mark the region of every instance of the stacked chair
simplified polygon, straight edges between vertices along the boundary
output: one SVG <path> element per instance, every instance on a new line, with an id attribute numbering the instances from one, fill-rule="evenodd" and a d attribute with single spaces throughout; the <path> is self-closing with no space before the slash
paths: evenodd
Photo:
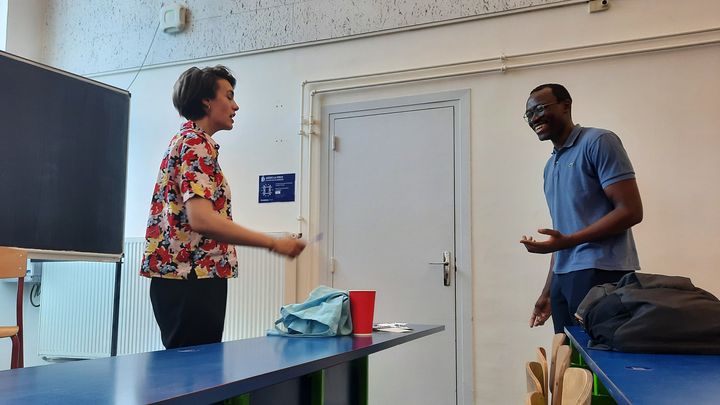
<path id="1" fill-rule="evenodd" d="M 528 394 L 526 402 L 526 405 L 546 405 L 546 399 L 541 393 L 537 392 L 528 393 Z"/>
<path id="2" fill-rule="evenodd" d="M 593 380 L 591 372 L 582 368 L 570 367 L 571 349 L 566 343 L 566 336 L 562 333 L 554 335 L 551 350 L 550 365 L 548 373 L 548 361 L 545 349 L 541 347 L 536 348 L 537 361 L 526 362 L 526 374 L 527 388 L 526 405 L 590 405 Z"/>
<path id="3" fill-rule="evenodd" d="M 542 386 L 542 393 L 545 398 L 549 397 L 548 387 L 549 385 L 548 378 L 549 368 L 547 355 L 545 349 L 542 347 L 537 347 L 536 352 L 537 362 L 539 363 L 542 370 L 542 378 L 540 382 Z"/>
<path id="4" fill-rule="evenodd" d="M 557 362 L 556 362 L 558 350 L 559 350 L 560 346 L 564 345 L 566 341 L 566 337 L 564 333 L 558 333 L 553 336 L 551 348 L 551 355 L 550 372 L 548 382 L 548 386 L 550 393 L 554 392 L 555 369 Z"/>
<path id="5" fill-rule="evenodd" d="M 536 348 L 536 361 L 531 361 L 526 363 L 527 397 L 526 404 L 531 405 L 548 405 L 549 392 L 548 391 L 548 361 L 546 352 L 543 347 Z"/>
<path id="6" fill-rule="evenodd" d="M 526 374 L 528 398 L 528 404 L 533 404 L 537 403 L 537 399 L 530 401 L 530 399 L 533 395 L 540 400 L 542 405 L 547 405 L 546 386 L 542 385 L 545 380 L 542 367 L 540 363 L 536 361 L 531 361 L 526 363 Z"/>
<path id="7" fill-rule="evenodd" d="M 564 386 L 564 376 L 566 371 L 569 367 L 570 363 L 571 349 L 569 345 L 563 344 L 558 347 L 555 359 L 551 365 L 553 372 L 552 405 L 562 405 L 562 394 Z"/>
<path id="8" fill-rule="evenodd" d="M 561 405 L 590 405 L 593 383 L 593 377 L 591 372 L 587 369 L 576 367 L 570 367 L 565 371 L 563 379 L 563 387 Z"/>

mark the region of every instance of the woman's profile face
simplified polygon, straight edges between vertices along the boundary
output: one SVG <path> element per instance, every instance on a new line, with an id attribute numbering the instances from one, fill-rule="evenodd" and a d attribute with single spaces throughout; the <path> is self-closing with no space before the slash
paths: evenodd
<path id="1" fill-rule="evenodd" d="M 218 79 L 217 84 L 217 89 L 214 98 L 207 100 L 207 117 L 213 132 L 221 130 L 230 130 L 233 126 L 235 113 L 239 108 L 234 99 L 234 90 L 231 84 L 226 79 Z"/>

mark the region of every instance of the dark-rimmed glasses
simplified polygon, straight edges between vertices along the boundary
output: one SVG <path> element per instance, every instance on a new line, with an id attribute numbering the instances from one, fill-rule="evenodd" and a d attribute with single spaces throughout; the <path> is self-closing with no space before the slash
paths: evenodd
<path id="1" fill-rule="evenodd" d="M 542 116 L 544 113 L 547 107 L 555 104 L 559 104 L 561 102 L 553 102 L 555 103 L 551 103 L 538 105 L 530 109 L 526 110 L 524 115 L 523 116 L 524 120 L 529 123 L 535 116 Z"/>

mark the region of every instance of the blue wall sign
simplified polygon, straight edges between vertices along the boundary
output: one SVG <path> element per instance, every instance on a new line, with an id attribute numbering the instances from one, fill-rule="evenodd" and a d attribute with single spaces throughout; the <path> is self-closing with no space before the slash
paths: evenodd
<path id="1" fill-rule="evenodd" d="M 259 190 L 258 203 L 287 202 L 295 201 L 295 173 L 288 174 L 283 174 L 263 175 L 259 176 Z"/>

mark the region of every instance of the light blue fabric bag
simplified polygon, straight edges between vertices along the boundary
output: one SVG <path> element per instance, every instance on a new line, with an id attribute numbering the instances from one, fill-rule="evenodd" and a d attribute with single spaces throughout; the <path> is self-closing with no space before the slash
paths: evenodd
<path id="1" fill-rule="evenodd" d="M 274 328 L 267 331 L 267 335 L 274 335 L 298 337 L 318 337 L 348 335 L 352 333 L 352 323 L 350 315 L 349 295 L 347 291 L 335 289 L 325 286 L 319 286 L 312 291 L 306 301 L 302 303 L 285 305 L 281 309 L 281 318 L 276 321 Z"/>

